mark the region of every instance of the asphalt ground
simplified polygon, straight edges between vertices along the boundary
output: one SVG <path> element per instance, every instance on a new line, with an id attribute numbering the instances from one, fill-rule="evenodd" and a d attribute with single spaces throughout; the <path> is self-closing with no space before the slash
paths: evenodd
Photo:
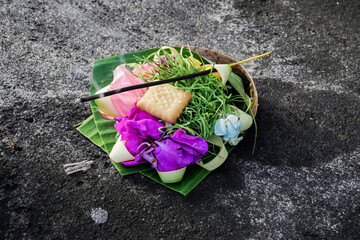
<path id="1" fill-rule="evenodd" d="M 0 0 L 0 135 L 0 239 L 360 239 L 360 204 L 360 122 L 359 45 L 360 1 L 124 1 L 8 1 Z M 74 125 L 87 118 L 92 113 L 88 104 L 74 105 L 74 100 L 89 93 L 92 62 L 108 56 L 179 43 L 214 49 L 239 60 L 270 51 L 271 56 L 243 64 L 254 80 L 259 94 L 259 108 L 257 117 L 258 133 L 255 154 L 251 153 L 254 136 L 253 128 L 224 164 L 213 172 L 186 197 L 170 190 L 139 174 L 122 177 L 112 165 L 106 154 L 92 144 L 75 129 Z M 67 176 L 63 168 L 63 164 L 93 159 L 94 163 L 88 171 Z"/>

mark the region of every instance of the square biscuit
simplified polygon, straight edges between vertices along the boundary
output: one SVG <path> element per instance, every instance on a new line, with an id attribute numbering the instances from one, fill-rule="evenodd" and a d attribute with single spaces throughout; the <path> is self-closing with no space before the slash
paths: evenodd
<path id="1" fill-rule="evenodd" d="M 191 94 L 182 90 L 178 89 L 170 84 L 163 84 L 156 86 L 150 87 L 144 95 L 137 104 L 137 107 L 146 112 L 161 119 L 170 123 L 174 124 L 188 103 L 191 98 Z"/>

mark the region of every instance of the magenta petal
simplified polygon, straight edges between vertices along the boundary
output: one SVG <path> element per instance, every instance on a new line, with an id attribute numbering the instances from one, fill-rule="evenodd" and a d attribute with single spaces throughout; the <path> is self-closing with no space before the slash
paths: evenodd
<path id="1" fill-rule="evenodd" d="M 140 145 L 138 148 L 138 154 L 135 156 L 135 160 L 140 160 L 141 158 L 144 160 L 145 160 L 151 164 L 153 168 L 157 168 L 157 161 L 153 154 L 153 152 L 155 145 L 151 145 L 150 143 L 145 142 L 141 144 Z"/>
<path id="2" fill-rule="evenodd" d="M 157 130 L 164 125 L 161 121 L 160 123 L 157 118 L 135 107 L 130 111 L 128 118 L 120 117 L 114 119 L 118 122 L 114 124 L 114 125 L 118 132 L 122 135 L 125 133 L 132 134 L 143 139 L 149 138 L 150 137 L 156 139 L 160 138 L 163 133 Z"/>
<path id="3" fill-rule="evenodd" d="M 133 120 L 138 121 L 142 119 L 146 119 L 159 120 L 158 118 L 142 110 L 135 106 L 130 111 L 128 115 L 129 116 L 124 119 L 131 120 Z M 123 117 L 116 117 L 115 120 L 119 122 Z"/>
<path id="4" fill-rule="evenodd" d="M 171 171 L 179 169 L 184 167 L 188 165 L 193 162 L 193 155 L 187 153 L 182 149 L 180 144 L 177 143 L 170 139 L 165 139 L 160 142 L 156 142 L 157 145 L 154 150 L 153 153 L 156 158 L 158 163 L 157 166 L 157 170 L 160 171 Z"/>
<path id="5" fill-rule="evenodd" d="M 121 140 L 125 141 L 125 146 L 130 153 L 135 156 L 138 154 L 138 149 L 139 145 L 143 142 L 152 142 L 155 140 L 160 138 L 163 133 L 157 130 L 164 125 L 163 123 L 158 121 L 159 119 L 147 113 L 136 107 L 133 107 L 130 111 L 127 117 L 119 117 L 114 119 L 118 122 L 113 125 L 121 135 Z M 135 161 L 130 161 L 121 163 L 127 165 L 135 165 L 147 162 L 143 158 L 136 157 Z"/>
<path id="6" fill-rule="evenodd" d="M 132 120 L 136 120 L 137 121 L 143 119 L 147 119 L 158 120 L 158 118 L 142 110 L 135 106 L 130 111 L 128 117 L 128 119 Z"/>
<path id="7" fill-rule="evenodd" d="M 128 132 L 124 132 L 121 136 L 121 140 L 124 141 L 125 141 L 125 146 L 130 153 L 134 156 L 137 154 L 137 149 L 142 140 L 142 139 L 134 134 Z"/>
<path id="8" fill-rule="evenodd" d="M 152 138 L 156 139 L 160 138 L 163 133 L 158 130 L 159 128 L 163 126 L 163 123 L 150 119 L 142 119 L 144 120 L 134 121 L 128 121 L 128 126 L 132 131 L 136 131 L 139 137 L 144 138 L 152 137 Z"/>
<path id="9" fill-rule="evenodd" d="M 171 137 L 173 140 L 181 144 L 185 150 L 189 151 L 193 154 L 195 154 L 194 151 L 195 151 L 199 154 L 204 155 L 208 150 L 208 146 L 207 142 L 203 139 L 197 136 L 192 136 L 187 134 L 183 132 L 181 128 L 174 132 Z"/>
<path id="10" fill-rule="evenodd" d="M 114 125 L 115 129 L 121 134 L 126 131 L 127 131 L 126 126 L 126 124 L 128 120 L 127 118 L 119 117 L 114 119 L 116 120 L 116 123 Z"/>
<path id="11" fill-rule="evenodd" d="M 135 160 L 131 161 L 121 162 L 121 164 L 129 166 L 139 165 L 140 164 L 147 163 L 147 161 L 141 158 L 142 159 L 137 160 L 139 161 Z"/>

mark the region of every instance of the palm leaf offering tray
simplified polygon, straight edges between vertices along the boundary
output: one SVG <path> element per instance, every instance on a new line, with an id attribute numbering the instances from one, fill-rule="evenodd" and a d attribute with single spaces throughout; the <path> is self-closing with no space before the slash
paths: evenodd
<path id="1" fill-rule="evenodd" d="M 139 173 L 173 190 L 185 195 L 193 189 L 213 170 L 220 166 L 227 159 L 228 155 L 242 139 L 247 129 L 256 125 L 254 121 L 257 109 L 257 92 L 252 79 L 245 69 L 238 63 L 234 64 L 235 60 L 211 50 L 201 48 L 176 46 L 158 48 L 120 55 L 94 61 L 90 91 L 90 97 L 81 99 L 82 101 L 90 100 L 92 115 L 78 126 L 77 130 L 108 154 L 111 161 L 121 175 Z"/>

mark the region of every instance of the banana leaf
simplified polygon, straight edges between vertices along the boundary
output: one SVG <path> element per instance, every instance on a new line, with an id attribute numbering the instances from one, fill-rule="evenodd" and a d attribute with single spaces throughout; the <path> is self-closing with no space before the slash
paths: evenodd
<path id="1" fill-rule="evenodd" d="M 96 127 L 94 119 L 94 115 L 92 115 L 89 117 L 78 127 L 76 129 L 89 139 L 92 142 L 103 150 L 106 151 L 104 145 L 97 128 Z"/>
<path id="2" fill-rule="evenodd" d="M 162 183 L 155 169 L 151 168 L 150 164 L 145 164 L 134 166 L 127 166 L 112 162 L 121 175 L 126 175 L 136 173 L 140 173 L 161 184 L 184 195 L 186 195 L 200 183 L 210 172 L 195 164 L 188 166 L 182 181 L 170 184 Z M 97 106 L 93 100 L 90 104 L 92 111 L 92 115 L 81 124 L 77 129 L 81 133 L 96 145 L 109 154 L 116 142 L 117 131 L 114 127 L 115 120 L 108 120 L 102 117 Z M 90 90 L 91 95 L 100 89 L 110 84 L 113 79 L 113 70 L 121 64 L 139 62 L 151 54 L 159 50 L 159 48 L 155 48 L 138 52 L 124 54 L 94 61 L 93 63 L 92 80 Z M 243 94 L 244 90 L 242 85 L 241 78 L 233 78 L 231 83 L 239 94 Z M 195 53 L 192 53 L 194 57 L 206 64 L 210 62 Z M 184 48 L 183 53 L 184 56 L 190 56 L 190 51 Z M 233 150 L 233 146 L 226 146 L 229 151 Z M 180 51 L 180 48 L 174 47 L 179 51 Z"/>

